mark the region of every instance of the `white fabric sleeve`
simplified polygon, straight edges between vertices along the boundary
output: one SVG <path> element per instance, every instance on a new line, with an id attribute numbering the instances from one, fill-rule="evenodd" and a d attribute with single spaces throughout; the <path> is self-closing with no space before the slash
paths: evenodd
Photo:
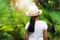
<path id="1" fill-rule="evenodd" d="M 44 28 L 42 29 L 47 30 L 48 28 L 48 26 L 46 22 L 44 20 L 43 26 Z"/>
<path id="2" fill-rule="evenodd" d="M 26 31 L 29 25 L 29 23 L 26 23 L 25 29 Z"/>

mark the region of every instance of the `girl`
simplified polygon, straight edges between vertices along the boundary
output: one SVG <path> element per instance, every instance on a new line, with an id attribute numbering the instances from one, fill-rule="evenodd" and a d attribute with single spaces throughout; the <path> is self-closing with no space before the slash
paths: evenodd
<path id="1" fill-rule="evenodd" d="M 28 10 L 26 14 L 26 15 L 31 17 L 30 22 L 27 22 L 25 27 L 26 33 L 26 40 L 48 40 L 47 31 L 47 27 L 48 29 L 46 22 L 44 21 L 42 21 L 38 19 L 38 15 L 42 13 L 42 10 L 38 10 L 37 6 L 34 4 L 32 4 L 28 6 Z"/>

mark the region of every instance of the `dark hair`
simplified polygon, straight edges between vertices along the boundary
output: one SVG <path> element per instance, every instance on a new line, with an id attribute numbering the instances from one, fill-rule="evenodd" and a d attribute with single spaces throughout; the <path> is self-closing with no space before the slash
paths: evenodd
<path id="1" fill-rule="evenodd" d="M 34 30 L 35 27 L 34 28 L 35 25 L 35 21 L 36 17 L 39 17 L 37 16 L 32 16 L 30 20 L 30 23 L 28 28 L 28 32 L 32 32 L 31 33 L 35 31 L 35 28 Z"/>

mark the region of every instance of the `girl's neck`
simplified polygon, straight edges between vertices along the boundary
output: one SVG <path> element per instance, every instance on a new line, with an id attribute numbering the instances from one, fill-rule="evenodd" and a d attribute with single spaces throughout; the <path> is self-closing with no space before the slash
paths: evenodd
<path id="1" fill-rule="evenodd" d="M 35 21 L 39 21 L 39 19 L 37 17 Z"/>

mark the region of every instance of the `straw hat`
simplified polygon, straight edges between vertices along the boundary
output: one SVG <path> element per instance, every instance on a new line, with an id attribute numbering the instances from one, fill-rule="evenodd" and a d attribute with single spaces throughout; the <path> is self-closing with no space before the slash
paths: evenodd
<path id="1" fill-rule="evenodd" d="M 28 5 L 28 11 L 26 13 L 27 16 L 38 16 L 36 15 L 42 14 L 42 10 L 39 10 L 37 6 L 33 3 L 34 4 Z"/>

